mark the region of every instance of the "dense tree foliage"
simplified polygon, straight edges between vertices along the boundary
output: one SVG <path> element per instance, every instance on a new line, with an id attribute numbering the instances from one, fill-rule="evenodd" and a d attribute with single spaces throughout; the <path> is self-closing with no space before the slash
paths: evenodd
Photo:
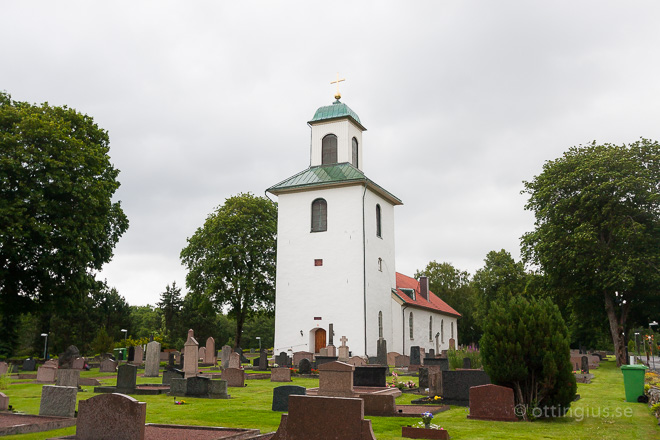
<path id="1" fill-rule="evenodd" d="M 524 235 L 522 242 L 526 258 L 540 267 L 558 293 L 573 296 L 579 308 L 588 310 L 598 304 L 606 311 L 618 365 L 625 363 L 625 334 L 631 327 L 630 317 L 648 322 L 650 312 L 657 310 L 660 280 L 660 148 L 657 142 L 644 139 L 629 145 L 593 144 L 572 148 L 560 158 L 546 163 L 541 174 L 525 184 L 525 191 L 530 197 L 526 208 L 534 212 L 536 218 L 535 230 Z"/>
<path id="2" fill-rule="evenodd" d="M 129 225 L 119 203 L 111 200 L 119 185 L 117 178 L 119 172 L 110 164 L 108 135 L 89 117 L 66 107 L 56 107 L 13 101 L 9 95 L 0 92 L 0 354 L 9 355 L 16 349 L 18 319 L 22 313 L 38 310 L 42 319 L 38 332 L 48 332 L 52 313 L 68 305 L 70 297 L 82 297 L 94 288 L 93 271 L 100 270 L 111 258 L 115 245 Z"/>
<path id="3" fill-rule="evenodd" d="M 183 299 L 181 293 L 181 288 L 177 287 L 175 280 L 171 286 L 167 284 L 165 291 L 161 293 L 160 300 L 157 305 L 163 317 L 163 336 L 168 343 L 173 343 L 177 337 L 182 337 L 183 329 L 181 319 L 181 314 L 183 303 Z"/>
<path id="4" fill-rule="evenodd" d="M 451 263 L 430 261 L 424 269 L 415 273 L 414 277 L 418 279 L 421 275 L 429 277 L 429 286 L 431 291 L 462 315 L 457 322 L 458 341 L 462 344 L 477 343 L 481 335 L 481 330 L 479 325 L 475 321 L 474 311 L 476 307 L 476 291 L 471 283 L 470 277 L 468 273 L 455 268 Z"/>
<path id="5" fill-rule="evenodd" d="M 483 365 L 493 383 L 513 388 L 516 402 L 525 406 L 528 410 L 525 417 L 551 417 L 563 415 L 573 401 L 577 388 L 570 361 L 570 351 L 568 330 L 557 307 L 548 299 L 528 299 L 518 294 L 509 298 L 503 298 L 491 303 L 488 319 L 484 321 L 484 332 L 480 346 Z"/>
<path id="6" fill-rule="evenodd" d="M 246 319 L 253 314 L 262 310 L 272 311 L 274 303 L 275 289 L 275 265 L 277 218 L 277 206 L 271 200 L 249 194 L 241 194 L 230 198 L 212 214 L 208 216 L 203 226 L 197 229 L 194 235 L 188 239 L 188 245 L 181 251 L 181 258 L 188 270 L 186 283 L 191 292 L 211 299 L 219 307 L 228 306 L 228 315 L 236 320 L 236 327 L 234 345 L 240 347 L 242 330 Z"/>

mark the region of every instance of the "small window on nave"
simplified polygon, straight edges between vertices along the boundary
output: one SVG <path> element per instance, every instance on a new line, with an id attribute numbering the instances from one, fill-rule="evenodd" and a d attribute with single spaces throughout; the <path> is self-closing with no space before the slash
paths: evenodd
<path id="1" fill-rule="evenodd" d="M 322 140 L 322 164 L 336 164 L 338 160 L 337 157 L 337 137 L 333 134 L 327 134 Z"/>
<path id="2" fill-rule="evenodd" d="M 312 207 L 311 218 L 311 232 L 321 232 L 327 230 L 327 202 L 323 199 L 316 199 L 312 202 L 311 209 Z"/>
<path id="3" fill-rule="evenodd" d="M 381 208 L 379 204 L 377 204 L 376 207 L 376 236 L 378 237 L 382 237 L 381 218 Z"/>

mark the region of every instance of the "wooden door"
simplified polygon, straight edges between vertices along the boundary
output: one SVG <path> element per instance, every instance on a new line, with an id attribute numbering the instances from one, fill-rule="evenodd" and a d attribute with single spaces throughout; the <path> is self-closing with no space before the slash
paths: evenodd
<path id="1" fill-rule="evenodd" d="M 319 350 L 326 347 L 326 331 L 320 328 L 316 330 L 315 335 L 315 353 L 317 353 L 321 351 Z"/>

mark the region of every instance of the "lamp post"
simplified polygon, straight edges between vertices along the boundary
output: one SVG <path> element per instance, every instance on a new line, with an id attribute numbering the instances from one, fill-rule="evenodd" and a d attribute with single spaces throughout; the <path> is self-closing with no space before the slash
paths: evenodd
<path id="1" fill-rule="evenodd" d="M 259 353 L 261 353 L 261 338 L 259 337 L 254 338 L 257 339 L 259 342 Z"/>
<path id="2" fill-rule="evenodd" d="M 639 332 L 635 332 L 635 345 L 637 353 L 637 357 L 639 358 L 640 357 L 639 348 L 637 340 L 637 338 L 639 334 Z"/>
<path id="3" fill-rule="evenodd" d="M 44 360 L 47 360 L 47 349 L 48 333 L 42 333 L 41 336 L 45 338 L 44 347 Z"/>
<path id="4" fill-rule="evenodd" d="M 650 346 L 651 352 L 651 356 L 653 360 L 653 369 L 655 369 L 655 365 L 654 346 L 655 344 L 653 331 L 652 326 L 656 326 L 658 325 L 657 321 L 654 321 L 649 323 L 649 328 L 651 332 L 651 336 L 650 334 L 651 340 Z"/>
<path id="5" fill-rule="evenodd" d="M 125 344 L 123 345 L 126 345 L 127 333 L 128 330 L 126 329 L 121 329 L 121 332 L 125 333 L 124 334 Z"/>

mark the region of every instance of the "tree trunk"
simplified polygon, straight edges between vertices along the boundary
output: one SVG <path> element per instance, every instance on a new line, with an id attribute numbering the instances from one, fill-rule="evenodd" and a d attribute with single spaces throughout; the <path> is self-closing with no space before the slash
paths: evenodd
<path id="1" fill-rule="evenodd" d="M 604 291 L 605 306 L 610 326 L 610 330 L 614 346 L 617 368 L 628 363 L 625 357 L 625 340 L 623 332 L 628 311 L 628 304 L 621 304 L 621 313 L 619 317 L 617 316 L 613 299 L 610 294 Z"/>

